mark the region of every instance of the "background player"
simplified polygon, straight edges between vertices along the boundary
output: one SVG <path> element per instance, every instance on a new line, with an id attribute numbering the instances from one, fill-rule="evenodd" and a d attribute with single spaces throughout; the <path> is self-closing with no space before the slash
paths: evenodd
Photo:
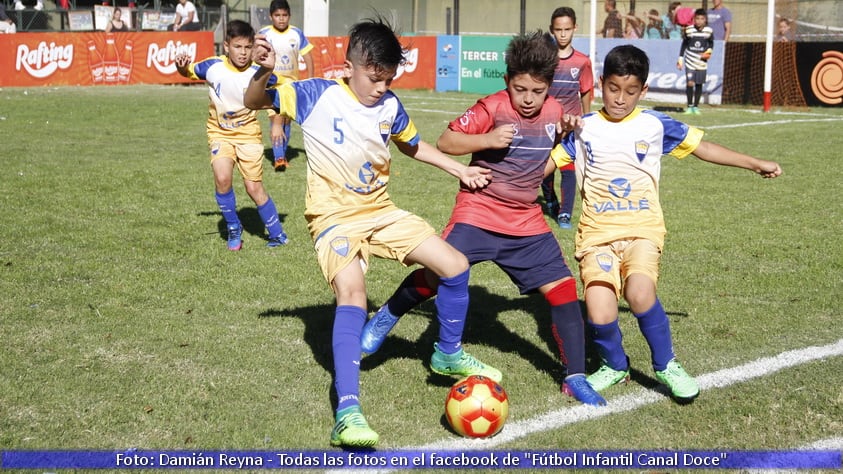
<path id="1" fill-rule="evenodd" d="M 693 24 L 685 27 L 676 69 L 682 69 L 684 61 L 686 77 L 686 93 L 688 106 L 685 112 L 687 114 L 700 114 L 699 104 L 707 73 L 707 62 L 711 56 L 714 44 L 713 31 L 707 24 L 706 10 L 698 9 L 694 12 Z"/>
<path id="2" fill-rule="evenodd" d="M 585 375 L 585 332 L 574 278 L 564 258 L 558 242 L 543 217 L 541 208 L 534 200 L 544 176 L 550 152 L 557 141 L 557 123 L 564 120 L 562 108 L 548 93 L 557 63 L 557 49 L 540 31 L 533 34 L 513 37 L 506 50 L 506 89 L 481 99 L 461 116 L 451 122 L 438 140 L 437 146 L 445 152 L 454 155 L 472 154 L 471 164 L 491 169 L 491 184 L 480 190 L 459 189 L 451 218 L 443 234 L 446 240 L 466 256 L 471 265 L 486 261 L 492 261 L 507 274 L 523 294 L 539 291 L 550 305 L 552 334 L 558 345 L 560 359 L 568 373 L 561 386 L 563 392 L 589 405 L 603 405 L 606 401 L 588 385 Z M 422 268 L 409 275 L 385 304 L 365 326 L 362 341 L 363 351 L 370 353 L 376 351 L 400 316 L 437 292 L 437 278 Z"/>
<path id="3" fill-rule="evenodd" d="M 399 66 L 404 60 L 404 50 L 391 27 L 382 18 L 358 22 L 351 28 L 344 66 L 344 77 L 332 80 L 314 78 L 290 83 L 267 90 L 268 80 L 276 62 L 267 42 L 258 36 L 255 60 L 261 66 L 246 91 L 245 102 L 252 108 L 275 108 L 301 125 L 307 156 L 308 176 L 305 214 L 323 274 L 335 293 L 337 303 L 332 334 L 335 385 L 338 401 L 331 444 L 355 447 L 372 447 L 379 441 L 379 435 L 370 428 L 362 413 L 359 398 L 359 381 L 361 352 L 360 335 L 367 316 L 367 298 L 365 274 L 371 256 L 393 259 L 408 265 L 419 263 L 441 277 L 440 296 L 436 303 L 440 325 L 439 340 L 435 345 L 430 367 L 439 373 L 462 376 L 481 374 L 499 381 L 501 372 L 485 365 L 464 351 L 461 343 L 468 303 L 468 262 L 464 256 L 437 236 L 433 228 L 421 218 L 397 207 L 387 193 L 390 165 L 389 142 L 393 142 L 402 153 L 439 168 L 460 179 L 462 185 L 474 189 L 488 184 L 488 171 L 464 165 L 443 154 L 422 140 L 400 101 L 389 88 Z"/>
<path id="4" fill-rule="evenodd" d="M 560 146 L 554 149 L 553 157 L 558 167 L 575 160 L 583 210 L 576 237 L 576 254 L 584 287 L 590 331 L 602 361 L 601 368 L 587 378 L 598 392 L 629 378 L 629 360 L 622 346 L 622 337 L 618 323 L 618 297 L 624 296 L 651 351 L 653 369 L 658 380 L 668 386 L 676 399 L 692 399 L 699 394 L 698 384 L 676 360 L 672 344 L 669 320 L 656 294 L 659 266 L 666 231 L 659 196 L 660 160 L 665 153 L 681 159 L 692 153 L 703 161 L 751 170 L 766 178 L 775 178 L 782 173 L 777 163 L 752 157 L 703 140 L 702 130 L 681 123 L 662 113 L 636 107 L 648 90 L 649 59 L 643 51 L 630 44 L 613 48 L 605 58 L 601 83 L 604 106 L 599 112 L 585 116 L 581 128 L 565 137 Z"/>
<path id="5" fill-rule="evenodd" d="M 244 106 L 243 93 L 255 71 L 250 70 L 255 33 L 251 25 L 241 20 L 232 20 L 227 25 L 224 43 L 225 56 L 216 56 L 194 63 L 190 63 L 190 55 L 185 52 L 174 58 L 180 75 L 193 79 L 205 80 L 209 87 L 209 114 L 206 125 L 216 192 L 215 197 L 226 224 L 228 233 L 228 250 L 240 250 L 242 243 L 241 237 L 243 228 L 236 211 L 236 197 L 232 186 L 233 172 L 235 165 L 243 178 L 246 191 L 255 204 L 269 234 L 267 246 L 272 247 L 286 244 L 288 240 L 284 232 L 274 203 L 267 193 L 262 182 L 262 167 L 263 147 L 261 129 L 256 112 Z"/>
<path id="6" fill-rule="evenodd" d="M 590 111 L 594 84 L 592 66 L 589 57 L 572 47 L 572 41 L 577 28 L 576 13 L 571 7 L 558 7 L 552 14 L 549 30 L 552 42 L 558 47 L 558 61 L 548 94 L 559 102 L 565 113 L 580 116 Z M 563 200 L 559 201 L 554 189 L 554 172 L 547 176 L 541 186 L 546 205 L 546 209 L 552 218 L 556 220 L 561 229 L 570 229 L 576 192 L 576 177 L 573 163 L 561 169 L 560 193 Z"/>
<path id="7" fill-rule="evenodd" d="M 281 83 L 294 81 L 299 79 L 299 56 L 304 60 L 307 77 L 313 77 L 313 59 L 311 55 L 312 46 L 300 28 L 290 25 L 291 11 L 288 0 L 273 0 L 270 4 L 270 17 L 273 24 L 260 29 L 259 34 L 264 35 L 274 50 L 276 59 L 275 66 L 275 72 Z M 270 110 L 269 115 L 271 123 L 270 132 L 274 158 L 274 168 L 278 171 L 285 171 L 288 165 L 287 151 L 291 130 L 291 122 L 289 118 Z"/>

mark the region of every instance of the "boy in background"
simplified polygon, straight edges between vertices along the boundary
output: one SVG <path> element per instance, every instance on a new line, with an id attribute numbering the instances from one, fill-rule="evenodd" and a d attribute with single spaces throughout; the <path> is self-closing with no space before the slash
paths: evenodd
<path id="1" fill-rule="evenodd" d="M 472 190 L 489 183 L 488 171 L 464 165 L 443 154 L 422 140 L 399 99 L 389 88 L 405 53 L 394 31 L 382 18 L 360 21 L 351 28 L 344 66 L 344 77 L 331 80 L 316 78 L 289 83 L 267 90 L 276 59 L 268 42 L 259 35 L 254 59 L 260 66 L 245 93 L 245 104 L 253 109 L 273 108 L 300 124 L 307 156 L 307 191 L 305 215 L 323 275 L 334 291 L 336 302 L 332 339 L 337 405 L 331 445 L 369 448 L 377 444 L 380 436 L 371 429 L 362 413 L 359 397 L 361 347 L 360 336 L 367 317 L 367 298 L 365 274 L 371 256 L 396 260 L 405 265 L 421 264 L 440 278 L 440 297 L 436 305 L 440 325 L 439 340 L 435 345 L 430 367 L 439 373 L 463 377 L 476 374 L 500 380 L 500 371 L 484 364 L 463 350 L 461 341 L 468 304 L 468 262 L 463 255 L 436 235 L 434 229 L 419 217 L 395 206 L 387 191 L 390 175 L 390 140 L 404 154 L 437 167 L 460 179 L 462 185 Z"/>
<path id="2" fill-rule="evenodd" d="M 305 36 L 301 29 L 290 25 L 291 11 L 288 0 L 273 0 L 270 4 L 270 17 L 273 24 L 260 29 L 258 33 L 265 36 L 275 52 L 275 73 L 279 78 L 280 83 L 292 82 L 299 79 L 299 56 L 303 59 L 308 77 L 313 77 L 313 60 L 311 54 L 313 46 Z M 291 130 L 291 122 L 288 117 L 275 113 L 270 109 L 269 114 L 271 126 L 270 130 L 274 159 L 274 167 L 276 171 L 285 171 L 289 164 L 286 156 Z"/>
<path id="3" fill-rule="evenodd" d="M 698 9 L 694 13 L 693 24 L 688 26 L 684 29 L 683 39 L 677 63 L 677 69 L 682 69 L 684 63 L 686 78 L 686 84 L 687 108 L 684 114 L 700 114 L 699 104 L 707 73 L 707 62 L 711 56 L 714 44 L 713 31 L 707 24 L 706 10 Z"/>
<path id="4" fill-rule="evenodd" d="M 179 54 L 175 59 L 178 72 L 185 77 L 206 81 L 209 87 L 209 114 L 206 125 L 215 185 L 215 197 L 227 227 L 227 245 L 229 250 L 236 251 L 241 249 L 243 228 L 236 210 L 236 197 L 232 186 L 233 172 L 235 165 L 243 178 L 246 191 L 257 207 L 258 212 L 269 234 L 267 246 L 274 247 L 286 244 L 288 240 L 284 232 L 274 203 L 267 193 L 262 182 L 262 166 L 263 148 L 261 128 L 256 111 L 244 107 L 243 93 L 253 74 L 251 67 L 255 33 L 251 25 L 241 20 L 232 20 L 227 25 L 224 46 L 225 56 L 216 56 L 194 63 L 190 63 L 191 56 L 186 53 Z"/>
<path id="5" fill-rule="evenodd" d="M 459 190 L 451 218 L 443 233 L 447 242 L 466 256 L 470 265 L 491 261 L 506 273 L 522 294 L 537 292 L 542 294 L 550 306 L 552 335 L 557 343 L 561 363 L 567 370 L 567 375 L 561 383 L 561 391 L 588 405 L 605 405 L 605 401 L 587 382 L 585 374 L 585 332 L 574 278 L 564 258 L 559 244 L 546 222 L 535 198 L 549 163 L 548 157 L 557 141 L 557 123 L 569 124 L 576 118 L 564 113 L 557 100 L 547 95 L 557 66 L 557 47 L 549 42 L 542 32 L 513 37 L 506 51 L 506 89 L 481 99 L 461 116 L 451 122 L 436 144 L 444 152 L 453 155 L 471 154 L 471 165 L 483 167 L 491 171 L 491 184 L 481 189 L 474 190 L 463 187 Z M 441 299 L 442 283 L 428 271 L 420 269 L 410 274 L 367 324 L 362 337 L 363 352 L 376 352 L 400 316 L 438 292 Z"/>
<path id="6" fill-rule="evenodd" d="M 781 175 L 781 167 L 775 162 L 758 159 L 703 140 L 703 131 L 677 121 L 662 113 L 638 108 L 638 104 L 648 90 L 649 59 L 643 51 L 629 44 L 613 48 L 605 58 L 601 83 L 604 105 L 601 111 L 584 116 L 582 126 L 564 138 L 551 156 L 558 167 L 575 161 L 583 209 L 576 236 L 576 255 L 585 292 L 590 332 L 602 362 L 601 368 L 587 378 L 598 392 L 629 378 L 629 360 L 622 346 L 622 336 L 618 323 L 618 301 L 621 294 L 625 298 L 650 349 L 656 378 L 668 387 L 675 398 L 681 400 L 694 399 L 699 393 L 699 386 L 675 358 L 668 317 L 656 294 L 659 266 L 666 230 L 659 197 L 660 158 L 667 153 L 680 159 L 692 154 L 711 163 L 748 169 L 768 179 Z"/>
<path id="7" fill-rule="evenodd" d="M 557 47 L 558 62 L 548 94 L 559 102 L 564 112 L 571 115 L 580 116 L 590 112 L 594 84 L 591 61 L 587 56 L 573 48 L 572 41 L 577 28 L 576 13 L 571 7 L 558 7 L 552 14 L 549 32 L 552 41 Z M 547 176 L 542 183 L 541 188 L 545 200 L 546 210 L 562 229 L 570 229 L 576 190 L 576 177 L 573 163 L 561 169 L 560 193 L 563 200 L 559 201 L 554 189 L 554 172 Z"/>

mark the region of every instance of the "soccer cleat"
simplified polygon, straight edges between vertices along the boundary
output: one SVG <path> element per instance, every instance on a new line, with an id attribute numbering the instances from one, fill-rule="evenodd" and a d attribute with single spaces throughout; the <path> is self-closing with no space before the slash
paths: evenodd
<path id="1" fill-rule="evenodd" d="M 588 383 L 592 386 L 594 390 L 600 392 L 614 385 L 622 382 L 625 383 L 629 381 L 629 370 L 616 370 L 604 364 L 595 372 L 587 377 Z"/>
<path id="2" fill-rule="evenodd" d="M 279 157 L 281 158 L 276 158 L 274 164 L 274 168 L 276 171 L 280 171 L 282 172 L 286 170 L 289 165 L 288 160 L 284 157 Z"/>
<path id="3" fill-rule="evenodd" d="M 440 351 L 438 343 L 434 343 L 434 352 L 431 358 L 430 364 L 432 372 L 442 375 L 456 375 L 462 377 L 467 377 L 471 375 L 482 375 L 500 383 L 502 379 L 502 373 L 498 370 L 490 366 L 483 363 L 474 357 L 467 353 L 461 348 L 457 353 L 451 354 L 446 354 Z"/>
<path id="4" fill-rule="evenodd" d="M 576 374 L 565 379 L 561 387 L 561 391 L 566 394 L 587 405 L 598 406 L 603 406 L 607 404 L 606 400 L 590 385 L 584 374 Z"/>
<path id="5" fill-rule="evenodd" d="M 241 225 L 237 224 L 238 225 L 228 226 L 227 231 L 228 229 L 227 245 L 229 250 L 234 251 L 239 251 L 242 246 L 242 242 L 241 238 L 243 229 Z"/>
<path id="6" fill-rule="evenodd" d="M 571 222 L 571 217 L 570 215 L 566 213 L 558 214 L 557 221 L 558 224 L 561 229 L 569 229 L 572 227 Z"/>
<path id="7" fill-rule="evenodd" d="M 282 232 L 279 236 L 274 238 L 270 238 L 267 243 L 267 247 L 271 248 L 285 245 L 289 243 L 289 240 L 286 234 Z"/>
<path id="8" fill-rule="evenodd" d="M 699 393 L 699 387 L 695 379 L 688 374 L 676 359 L 672 359 L 664 370 L 655 372 L 656 378 L 670 389 L 674 397 L 682 399 L 694 399 Z"/>
<path id="9" fill-rule="evenodd" d="M 361 412 L 359 406 L 354 406 L 342 411 L 347 412 L 336 421 L 331 434 L 331 444 L 334 446 L 344 446 L 364 448 L 370 448 L 375 446 L 379 439 L 379 435 L 373 430 L 369 426 L 365 418 Z"/>
<path id="10" fill-rule="evenodd" d="M 388 334 L 398 321 L 399 318 L 390 314 L 384 304 L 365 325 L 361 335 L 361 351 L 366 354 L 371 354 L 377 351 L 380 347 Z"/>

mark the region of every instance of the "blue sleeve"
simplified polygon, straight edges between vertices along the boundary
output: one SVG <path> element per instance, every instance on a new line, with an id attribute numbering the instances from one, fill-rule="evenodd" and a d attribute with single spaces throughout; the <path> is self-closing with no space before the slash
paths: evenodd
<path id="1" fill-rule="evenodd" d="M 203 60 L 199 62 L 193 64 L 192 68 L 193 75 L 197 78 L 202 80 L 206 80 L 207 73 L 211 66 L 223 60 L 219 57 L 211 57 Z"/>
<path id="2" fill-rule="evenodd" d="M 293 119 L 300 124 L 308 117 L 321 96 L 328 88 L 338 85 L 337 81 L 318 78 L 314 78 L 301 81 L 295 81 L 284 86 L 290 86 L 295 93 L 295 116 Z M 279 105 L 277 98 L 274 104 Z"/>

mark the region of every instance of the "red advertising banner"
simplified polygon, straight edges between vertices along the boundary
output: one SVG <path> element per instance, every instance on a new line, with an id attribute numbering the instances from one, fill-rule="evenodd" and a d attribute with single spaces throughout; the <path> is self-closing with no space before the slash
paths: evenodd
<path id="1" fill-rule="evenodd" d="M 190 54 L 194 61 L 215 55 L 215 48 L 212 32 L 134 32 L 106 33 L 102 32 L 64 33 L 23 33 L 0 35 L 0 86 L 108 85 L 152 83 L 177 83 L 190 81 L 178 74 L 174 60 L 177 55 L 183 52 Z"/>
<path id="2" fill-rule="evenodd" d="M 19 86 L 96 85 L 180 83 L 191 82 L 177 73 L 174 60 L 177 54 L 187 51 L 195 62 L 216 54 L 212 32 L 112 32 L 63 33 L 20 33 L 0 36 L 0 87 Z M 407 49 L 406 62 L 398 70 L 391 87 L 409 89 L 435 89 L 436 37 L 405 37 L 402 42 Z M 310 41 L 314 46 L 312 53 L 315 76 L 326 78 L 342 77 L 348 37 L 311 37 Z"/>

